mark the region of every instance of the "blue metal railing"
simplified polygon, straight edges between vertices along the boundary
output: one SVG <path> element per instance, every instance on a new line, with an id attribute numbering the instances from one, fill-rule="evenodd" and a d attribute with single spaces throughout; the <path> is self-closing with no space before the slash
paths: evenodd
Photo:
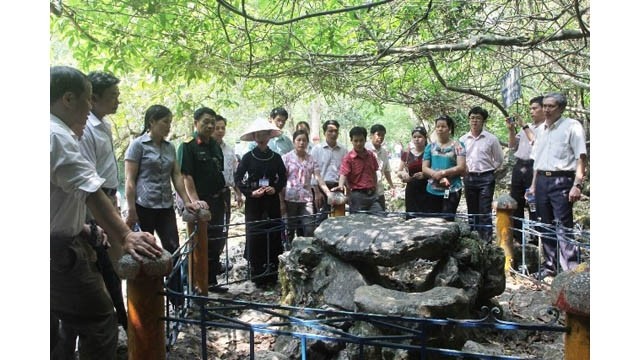
<path id="1" fill-rule="evenodd" d="M 520 359 L 521 357 L 506 355 L 491 355 L 427 346 L 425 339 L 431 333 L 443 328 L 468 329 L 477 328 L 489 331 L 526 331 L 560 333 L 568 332 L 567 328 L 556 324 L 560 313 L 551 307 L 549 312 L 553 319 L 547 324 L 510 322 L 497 319 L 499 309 L 483 308 L 484 315 L 478 319 L 445 319 L 392 316 L 279 305 L 221 298 L 210 298 L 197 295 L 186 285 L 187 263 L 189 255 L 195 246 L 197 225 L 193 233 L 189 234 L 185 242 L 174 254 L 174 269 L 167 278 L 164 295 L 175 295 L 184 297 L 184 306 L 172 310 L 168 304 L 163 320 L 167 322 L 167 347 L 169 352 L 176 342 L 177 336 L 184 326 L 198 326 L 201 332 L 201 359 L 207 359 L 207 328 L 211 327 L 246 331 L 249 335 L 249 357 L 254 360 L 255 352 L 255 335 L 260 334 L 270 334 L 278 336 L 287 336 L 297 339 L 300 343 L 300 358 L 306 359 L 308 340 L 356 344 L 361 359 L 365 359 L 365 347 L 378 347 L 396 349 L 402 349 L 419 354 L 421 359 L 427 359 L 429 355 L 435 355 L 481 359 Z M 394 335 L 368 336 L 360 336 L 349 333 L 334 324 L 352 323 L 357 321 L 365 322 L 377 327 L 390 329 Z M 528 237 L 542 238 L 546 232 L 540 229 L 557 230 L 559 225 L 552 226 L 522 219 L 522 231 L 525 235 L 522 240 L 523 250 Z M 585 255 L 589 255 L 589 232 L 578 229 L 564 229 L 567 236 L 566 240 L 581 248 Z M 251 309 L 270 316 L 278 321 L 266 323 L 253 323 L 241 321 L 234 316 L 236 312 Z M 179 294 L 166 287 L 170 278 L 182 273 L 183 293 Z M 266 231 L 285 231 L 286 225 L 282 222 Z M 247 278 L 233 281 L 226 275 L 227 284 L 249 280 L 254 275 L 249 272 Z M 456 221 L 464 221 L 469 218 L 467 214 L 455 214 Z M 390 213 L 385 216 L 406 217 L 407 213 Z M 423 216 L 443 215 L 418 213 L 410 215 Z M 247 225 L 245 223 L 234 223 L 228 227 Z M 523 254 L 524 271 L 527 265 Z M 189 308 L 197 311 L 190 314 Z M 552 235 L 549 239 L 557 239 Z"/>

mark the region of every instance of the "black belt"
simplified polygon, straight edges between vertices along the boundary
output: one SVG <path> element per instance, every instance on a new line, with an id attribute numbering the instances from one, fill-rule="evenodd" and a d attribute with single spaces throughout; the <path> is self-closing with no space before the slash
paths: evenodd
<path id="1" fill-rule="evenodd" d="M 527 165 L 532 165 L 534 162 L 534 160 L 530 159 L 526 160 L 524 159 L 516 158 L 516 163 L 526 164 Z"/>
<path id="2" fill-rule="evenodd" d="M 117 191 L 117 189 L 105 188 L 101 188 L 104 193 L 108 196 L 112 197 L 116 195 Z"/>
<path id="3" fill-rule="evenodd" d="M 477 176 L 481 176 L 489 174 L 493 174 L 495 170 L 487 170 L 489 171 L 479 172 L 468 172 L 468 175 Z"/>
<path id="4" fill-rule="evenodd" d="M 354 189 L 350 190 L 353 192 L 357 192 L 364 193 L 368 195 L 372 195 L 377 190 L 374 188 L 365 188 L 361 189 Z"/>
<path id="5" fill-rule="evenodd" d="M 574 177 L 575 175 L 575 171 L 552 171 L 538 170 L 536 174 L 548 177 Z"/>

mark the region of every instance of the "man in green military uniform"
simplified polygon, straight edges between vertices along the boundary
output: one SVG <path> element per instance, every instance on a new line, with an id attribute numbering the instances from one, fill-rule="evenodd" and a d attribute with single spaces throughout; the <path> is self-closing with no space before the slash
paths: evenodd
<path id="1" fill-rule="evenodd" d="M 196 128 L 196 133 L 193 139 L 180 145 L 178 152 L 178 157 L 181 162 L 181 171 L 184 177 L 185 187 L 191 202 L 204 201 L 208 204 L 211 216 L 208 226 L 208 275 L 211 292 L 227 292 L 227 288 L 217 285 L 216 277 L 218 270 L 219 258 L 224 246 L 223 232 L 225 207 L 223 194 L 227 189 L 223 175 L 223 153 L 218 143 L 211 138 L 214 128 L 216 113 L 211 108 L 203 107 L 194 111 L 194 124 Z"/>

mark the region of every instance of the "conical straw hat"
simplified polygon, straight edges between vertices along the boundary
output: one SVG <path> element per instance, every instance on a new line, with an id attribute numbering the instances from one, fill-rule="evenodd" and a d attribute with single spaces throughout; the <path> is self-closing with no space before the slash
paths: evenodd
<path id="1" fill-rule="evenodd" d="M 276 137 L 281 135 L 282 131 L 277 127 L 264 118 L 257 118 L 249 127 L 247 131 L 240 136 L 240 140 L 247 141 L 254 141 L 254 133 L 261 131 L 271 131 L 270 138 Z"/>

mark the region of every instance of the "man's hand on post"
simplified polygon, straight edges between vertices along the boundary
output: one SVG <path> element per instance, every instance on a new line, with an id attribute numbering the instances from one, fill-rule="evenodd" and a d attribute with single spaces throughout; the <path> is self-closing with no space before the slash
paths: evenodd
<path id="1" fill-rule="evenodd" d="M 124 236 L 123 247 L 125 252 L 129 253 L 132 257 L 138 261 L 142 261 L 143 260 L 142 256 L 146 256 L 152 258 L 160 257 L 162 253 L 162 248 L 157 245 L 155 237 L 151 234 L 147 232 L 135 232 L 131 231 Z"/>

